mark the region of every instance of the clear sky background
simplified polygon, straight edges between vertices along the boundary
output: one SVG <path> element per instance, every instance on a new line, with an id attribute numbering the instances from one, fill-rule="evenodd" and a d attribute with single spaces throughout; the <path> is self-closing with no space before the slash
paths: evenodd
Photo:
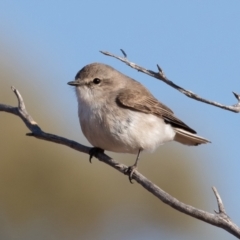
<path id="1" fill-rule="evenodd" d="M 66 83 L 73 80 L 77 71 L 87 64 L 93 62 L 102 62 L 110 65 L 144 84 L 160 100 L 172 108 L 176 115 L 203 136 L 211 140 L 212 144 L 192 148 L 173 143 L 163 146 L 154 154 L 144 154 L 139 171 L 168 191 L 168 186 L 160 178 L 167 170 L 167 161 L 180 172 L 169 171 L 166 182 L 176 188 L 171 194 L 177 197 L 183 192 L 188 194 L 180 200 L 211 212 L 218 207 L 211 191 L 211 186 L 216 186 L 224 202 L 228 214 L 236 224 L 240 226 L 240 215 L 238 209 L 240 198 L 240 156 L 239 149 L 240 115 L 190 99 L 161 82 L 134 70 L 115 59 L 102 55 L 98 50 L 105 50 L 121 56 L 120 48 L 125 50 L 130 60 L 148 69 L 157 70 L 156 64 L 160 65 L 170 80 L 183 87 L 196 93 L 204 98 L 228 105 L 237 103 L 231 91 L 240 92 L 240 1 L 192 1 L 188 0 L 178 1 L 58 1 L 12 1 L 0 0 L 0 62 L 1 68 L 0 89 L 0 102 L 15 105 L 16 100 L 9 87 L 13 84 L 22 93 L 29 112 L 44 130 L 70 138 L 89 145 L 81 133 L 77 117 L 77 104 L 74 92 Z M 93 165 L 88 164 L 86 155 L 77 153 L 64 147 L 25 137 L 27 130 L 20 120 L 1 112 L 1 140 L 2 161 L 1 168 L 3 172 L 8 173 L 2 181 L 0 206 L 1 216 L 1 239 L 107 239 L 235 239 L 231 235 L 222 230 L 185 216 L 176 212 L 178 222 L 172 217 L 173 211 L 135 184 L 130 186 L 125 178 L 106 166 L 95 161 Z M 34 154 L 43 156 L 44 167 L 37 161 L 27 161 L 26 153 L 28 148 L 34 149 Z M 126 164 L 131 165 L 136 156 L 108 153 L 120 161 L 127 157 Z M 86 188 L 90 200 L 83 200 L 83 194 L 75 198 L 75 193 Z M 13 151 L 18 155 L 17 162 L 6 160 Z M 48 197 L 59 187 L 51 206 Z M 68 184 L 75 187 L 62 190 L 72 176 L 77 176 Z M 35 181 L 41 188 L 34 184 L 30 191 L 24 188 Z M 161 206 L 161 210 L 157 209 L 146 210 L 150 205 Z M 193 202 L 187 196 L 192 193 L 199 202 Z M 185 183 L 178 187 L 178 180 L 187 178 Z M 76 209 L 79 205 L 84 205 L 81 215 Z M 51 167 L 50 180 L 44 177 Z M 32 175 L 23 180 L 24 174 L 28 175 L 31 168 Z M 76 216 L 67 215 L 67 211 L 76 212 Z M 99 207 L 95 207 L 89 216 L 91 204 Z M 101 190 L 98 194 L 93 190 L 94 186 Z M 21 218 L 28 211 L 33 213 Z M 81 180 L 76 178 L 80 175 L 85 175 Z M 111 200 L 114 196 L 122 201 Z M 55 153 L 61 153 L 61 157 L 56 157 Z M 38 159 L 31 155 L 30 160 Z M 20 143 L 27 145 L 20 148 Z M 54 170 L 59 169 L 59 176 Z M 20 133 L 15 129 L 21 127 Z M 16 138 L 22 134 L 21 140 Z M 163 211 L 164 217 L 159 219 Z M 37 180 L 32 179 L 38 174 Z M 22 184 L 19 191 L 18 183 Z M 23 198 L 20 192 L 26 194 Z M 98 218 L 93 214 L 98 212 Z M 70 218 L 66 218 L 62 211 Z M 107 205 L 102 204 L 108 200 Z M 190 185 L 196 181 L 196 185 Z"/>

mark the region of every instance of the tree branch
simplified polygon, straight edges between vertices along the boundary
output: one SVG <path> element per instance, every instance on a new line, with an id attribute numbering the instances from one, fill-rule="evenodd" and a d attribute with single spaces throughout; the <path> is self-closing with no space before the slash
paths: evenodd
<path id="1" fill-rule="evenodd" d="M 208 100 L 201 97 L 191 91 L 185 89 L 177 85 L 168 79 L 158 64 L 157 63 L 158 72 L 155 72 L 151 70 L 148 70 L 134 63 L 129 61 L 125 52 L 121 49 L 122 54 L 123 52 L 124 57 L 117 56 L 109 52 L 105 51 L 99 51 L 103 54 L 117 59 L 123 62 L 129 66 L 139 71 L 155 78 L 162 81 L 175 89 L 179 91 L 188 97 L 189 97 L 195 100 L 209 104 L 223 109 L 237 113 L 239 113 L 240 111 L 240 94 L 233 92 L 234 95 L 237 99 L 238 100 L 236 104 L 228 106 L 222 104 L 217 102 Z"/>
<path id="2" fill-rule="evenodd" d="M 190 216 L 223 229 L 224 229 L 235 236 L 240 239 L 240 228 L 234 223 L 231 220 L 226 213 L 223 203 L 217 190 L 214 186 L 213 191 L 216 197 L 219 211 L 214 213 L 209 213 L 207 212 L 181 202 L 160 188 L 149 180 L 144 176 L 137 171 L 134 171 L 133 177 L 140 185 L 151 193 L 164 203 L 177 210 Z M 0 104 L 0 111 L 4 111 L 15 115 L 20 117 L 31 132 L 26 134 L 28 136 L 32 136 L 36 138 L 60 144 L 70 147 L 80 152 L 88 154 L 91 148 L 83 145 L 77 142 L 59 136 L 44 132 L 27 112 L 22 96 L 16 88 L 12 87 L 12 89 L 16 96 L 18 100 L 18 107 L 14 107 L 3 104 Z M 127 168 L 127 165 L 122 164 L 103 153 L 97 153 L 96 158 L 114 168 L 124 174 Z"/>

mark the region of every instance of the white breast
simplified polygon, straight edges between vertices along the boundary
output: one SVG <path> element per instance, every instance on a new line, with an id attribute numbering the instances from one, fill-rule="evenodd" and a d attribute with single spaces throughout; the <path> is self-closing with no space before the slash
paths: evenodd
<path id="1" fill-rule="evenodd" d="M 90 104 L 80 100 L 79 103 L 79 119 L 82 130 L 85 136 L 92 145 L 103 149 L 115 152 L 132 153 L 137 153 L 139 149 L 153 151 L 160 145 L 166 142 L 173 140 L 175 133 L 171 125 L 165 123 L 162 119 L 151 114 L 147 114 L 130 110 L 128 109 L 121 108 L 116 105 L 110 108 L 108 105 L 100 103 L 94 103 Z"/>

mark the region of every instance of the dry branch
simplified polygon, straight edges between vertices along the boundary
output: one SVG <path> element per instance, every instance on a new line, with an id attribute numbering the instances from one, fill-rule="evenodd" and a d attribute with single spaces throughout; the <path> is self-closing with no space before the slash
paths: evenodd
<path id="1" fill-rule="evenodd" d="M 177 85 L 168 79 L 159 65 L 157 65 L 158 71 L 159 72 L 155 72 L 151 70 L 148 70 L 134 63 L 129 61 L 125 52 L 121 49 L 122 54 L 123 52 L 124 57 L 117 56 L 109 52 L 105 51 L 100 51 L 102 54 L 113 57 L 123 62 L 129 66 L 139 71 L 155 78 L 162 81 L 175 89 L 179 91 L 188 97 L 192 98 L 192 99 L 206 103 L 223 109 L 238 113 L 240 112 L 240 94 L 238 94 L 234 92 L 233 93 L 237 100 L 238 100 L 236 104 L 228 106 L 222 104 L 217 102 L 208 100 L 201 97 L 191 91 L 185 89 Z"/>
<path id="2" fill-rule="evenodd" d="M 149 180 L 144 176 L 137 171 L 133 175 L 133 179 L 137 181 L 140 185 L 157 197 L 157 198 L 171 207 L 177 210 L 190 216 L 223 229 L 240 239 L 240 228 L 234 223 L 231 220 L 226 213 L 223 203 L 217 190 L 214 186 L 213 191 L 216 197 L 219 211 L 214 213 L 210 213 L 196 208 L 192 206 L 185 204 L 181 202 L 160 188 Z M 72 148 L 80 152 L 88 154 L 91 148 L 80 144 L 76 142 L 59 136 L 44 132 L 27 112 L 24 102 L 18 90 L 12 87 L 12 89 L 16 96 L 18 100 L 18 107 L 14 107 L 3 104 L 0 104 L 0 111 L 4 111 L 15 115 L 20 117 L 31 132 L 26 134 L 28 136 L 33 136 L 40 139 L 64 145 Z M 124 173 L 127 168 L 128 167 L 120 163 L 103 153 L 98 153 L 95 157 L 124 174 Z"/>

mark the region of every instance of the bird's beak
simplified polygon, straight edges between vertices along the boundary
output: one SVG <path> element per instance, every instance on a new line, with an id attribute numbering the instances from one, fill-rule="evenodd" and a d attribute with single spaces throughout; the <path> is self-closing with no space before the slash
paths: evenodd
<path id="1" fill-rule="evenodd" d="M 71 81 L 66 84 L 73 86 L 77 86 L 80 85 L 79 82 L 75 81 Z"/>

